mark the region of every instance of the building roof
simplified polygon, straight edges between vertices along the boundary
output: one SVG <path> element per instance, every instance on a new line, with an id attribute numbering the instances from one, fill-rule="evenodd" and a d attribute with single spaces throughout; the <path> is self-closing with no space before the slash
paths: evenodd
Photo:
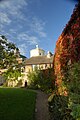
<path id="1" fill-rule="evenodd" d="M 25 59 L 26 59 L 26 56 L 20 54 L 20 58 Z"/>
<path id="2" fill-rule="evenodd" d="M 25 63 L 26 65 L 30 65 L 43 64 L 48 64 L 53 63 L 53 57 L 52 55 L 49 59 L 47 56 L 34 56 L 36 57 L 32 57 L 26 60 Z"/>

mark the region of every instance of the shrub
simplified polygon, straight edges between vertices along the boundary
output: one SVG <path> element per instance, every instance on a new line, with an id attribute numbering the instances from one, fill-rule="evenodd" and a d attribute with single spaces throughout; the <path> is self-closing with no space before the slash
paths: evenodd
<path id="1" fill-rule="evenodd" d="M 40 70 L 36 68 L 34 71 L 28 73 L 28 77 L 30 84 L 30 86 L 31 88 L 40 89 L 43 91 L 50 92 L 52 92 L 53 88 L 53 83 L 54 79 L 53 81 L 54 78 L 52 74 L 53 70 L 52 72 L 52 69 L 49 69 L 45 71 L 46 70 Z"/>
<path id="2" fill-rule="evenodd" d="M 80 120 L 80 62 L 76 62 L 78 63 L 75 63 L 69 66 L 69 68 L 66 74 L 67 74 L 63 82 L 65 83 L 61 85 L 63 85 L 62 88 L 65 84 L 65 86 L 67 90 L 67 96 L 63 96 L 58 93 L 57 90 L 59 88 L 56 89 L 54 94 L 53 95 L 49 97 L 49 109 L 51 116 L 51 120 Z"/>
<path id="3" fill-rule="evenodd" d="M 78 63 L 74 63 L 71 67 L 70 65 L 68 80 L 69 81 L 67 86 L 69 91 L 69 104 L 68 105 L 71 110 L 72 110 L 71 114 L 73 117 L 74 118 L 77 120 L 80 120 L 80 62 L 76 62 Z"/>
<path id="4" fill-rule="evenodd" d="M 49 108 L 51 120 L 73 120 L 72 116 L 70 114 L 71 110 L 69 109 L 68 108 L 68 97 L 55 94 L 51 96 L 50 96 L 48 100 L 49 106 Z"/>

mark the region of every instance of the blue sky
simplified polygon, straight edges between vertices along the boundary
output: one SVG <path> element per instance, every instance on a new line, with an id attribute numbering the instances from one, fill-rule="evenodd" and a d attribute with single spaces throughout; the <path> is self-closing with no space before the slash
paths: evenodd
<path id="1" fill-rule="evenodd" d="M 29 51 L 34 48 L 35 48 L 35 45 L 38 44 L 40 48 L 44 49 L 47 53 L 47 51 L 52 51 L 50 52 L 54 53 L 56 44 L 56 42 L 62 31 L 69 20 L 73 10 L 76 3 L 77 2 L 72 2 L 69 0 L 2 0 L 0 3 L 0 34 L 2 34 L 6 36 L 9 41 L 15 43 L 16 45 L 20 50 L 21 54 L 22 54 L 29 58 Z"/>

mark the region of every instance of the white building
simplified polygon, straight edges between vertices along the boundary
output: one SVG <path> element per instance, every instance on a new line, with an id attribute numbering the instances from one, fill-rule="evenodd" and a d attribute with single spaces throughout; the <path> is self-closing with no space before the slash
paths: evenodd
<path id="1" fill-rule="evenodd" d="M 44 56 L 45 55 L 45 51 L 42 49 L 38 47 L 40 46 L 36 45 L 36 48 L 31 50 L 30 53 L 30 57 L 39 56 Z"/>
<path id="2" fill-rule="evenodd" d="M 28 76 L 27 78 L 27 76 L 30 71 L 34 71 L 35 67 L 36 67 L 41 70 L 45 70 L 49 68 L 53 68 L 53 54 L 52 53 L 48 51 L 47 55 L 46 53 L 45 55 L 45 51 L 42 49 L 37 46 L 39 45 L 36 45 L 36 48 L 31 50 L 30 53 L 30 58 L 28 59 L 26 59 L 25 64 L 25 68 L 24 72 L 25 70 L 24 74 L 25 72 L 24 79 L 24 83 L 23 87 L 25 85 L 25 81 L 27 81 L 29 85 Z"/>

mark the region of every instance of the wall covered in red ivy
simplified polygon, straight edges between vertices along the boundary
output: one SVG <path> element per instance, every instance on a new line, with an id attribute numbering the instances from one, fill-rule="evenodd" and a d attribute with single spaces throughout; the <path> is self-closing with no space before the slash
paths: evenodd
<path id="1" fill-rule="evenodd" d="M 77 5 L 76 6 L 74 10 L 70 20 L 64 29 L 62 33 L 56 43 L 55 53 L 54 58 L 54 70 L 56 77 L 56 85 L 60 88 L 62 84 L 62 81 L 65 76 L 66 70 L 67 72 L 67 67 L 68 65 L 78 61 L 80 60 L 80 3 Z"/>

